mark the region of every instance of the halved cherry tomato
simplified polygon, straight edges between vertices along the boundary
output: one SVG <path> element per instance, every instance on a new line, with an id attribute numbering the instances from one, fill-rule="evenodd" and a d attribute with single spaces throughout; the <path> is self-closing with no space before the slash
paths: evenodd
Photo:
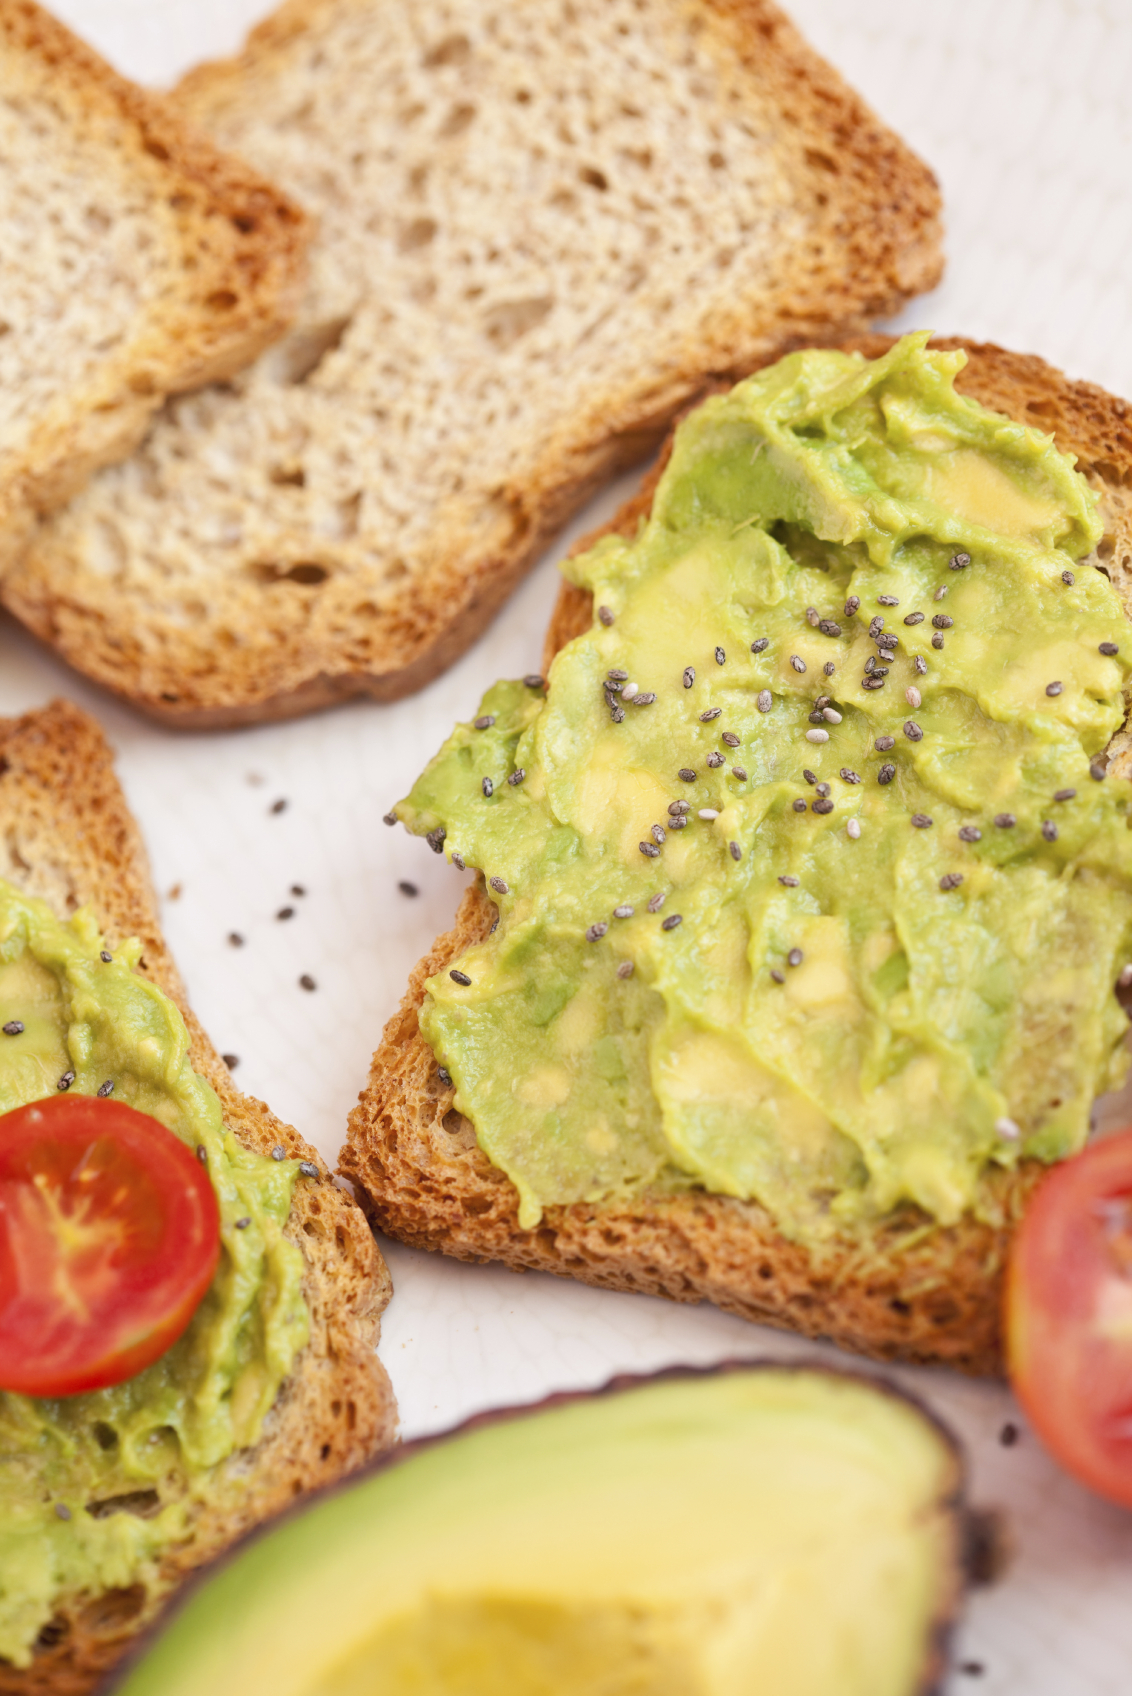
<path id="1" fill-rule="evenodd" d="M 1103 1139 L 1050 1171 L 1034 1195 L 1015 1239 L 1007 1278 L 1005 1315 L 1008 1363 L 1014 1389 L 1036 1431 L 1057 1459 L 1081 1481 L 1111 1500 L 1132 1508 L 1132 1129 Z"/>
<path id="2" fill-rule="evenodd" d="M 190 1149 L 156 1119 L 109 1099 L 66 1095 L 35 1102 L 0 1117 L 0 1388 L 38 1396 L 60 1396 L 109 1386 L 133 1376 L 162 1355 L 186 1329 L 215 1272 L 220 1250 L 218 1202 L 206 1171 Z"/>

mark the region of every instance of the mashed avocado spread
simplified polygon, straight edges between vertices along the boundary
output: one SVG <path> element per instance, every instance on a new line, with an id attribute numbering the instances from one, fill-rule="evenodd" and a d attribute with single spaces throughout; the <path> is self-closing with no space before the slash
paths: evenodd
<path id="1" fill-rule="evenodd" d="M 1090 488 L 1050 439 L 955 394 L 964 355 L 930 352 L 916 334 L 875 362 L 829 350 L 797 353 L 705 404 L 682 424 L 647 520 L 630 540 L 610 534 L 563 569 L 594 595 L 594 626 L 558 654 L 546 689 L 500 682 L 427 767 L 397 816 L 485 876 L 501 916 L 494 933 L 429 982 L 420 1023 L 488 1157 L 517 1184 L 525 1228 L 549 1205 L 690 1185 L 763 1203 L 786 1233 L 814 1244 L 910 1201 L 944 1224 L 992 1206 L 980 1175 L 1029 1155 L 1053 1161 L 1083 1144 L 1093 1097 L 1122 1076 L 1125 1021 L 1112 987 L 1132 943 L 1132 845 L 1127 784 L 1105 779 L 1104 747 L 1122 722 L 1132 637 L 1108 578 L 1083 560 L 1102 535 Z"/>
<path id="2" fill-rule="evenodd" d="M 302 1253 L 282 1237 L 298 1165 L 249 1153 L 224 1127 L 218 1098 L 189 1065 L 186 1025 L 169 997 L 135 972 L 141 945 L 131 940 L 109 961 L 92 915 L 84 909 L 67 922 L 0 879 L 0 1114 L 65 1088 L 92 1096 L 109 1080 L 116 1098 L 159 1120 L 192 1147 L 203 1145 L 221 1213 L 222 1258 L 212 1286 L 183 1337 L 154 1366 L 111 1389 L 48 1401 L 0 1391 L 0 1658 L 25 1667 L 60 1595 L 157 1586 L 157 1561 L 165 1549 L 190 1534 L 190 1504 L 217 1484 L 215 1468 L 236 1449 L 256 1442 L 266 1415 L 308 1334 L 309 1318 L 301 1291 Z"/>

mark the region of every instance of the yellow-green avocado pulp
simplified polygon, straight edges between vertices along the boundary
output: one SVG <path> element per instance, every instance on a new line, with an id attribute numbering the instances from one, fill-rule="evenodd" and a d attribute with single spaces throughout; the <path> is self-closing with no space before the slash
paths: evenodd
<path id="1" fill-rule="evenodd" d="M 84 909 L 67 922 L 0 881 L 0 1114 L 55 1093 L 62 1081 L 75 1094 L 93 1095 L 108 1081 L 116 1098 L 157 1119 L 193 1148 L 203 1147 L 220 1208 L 222 1253 L 215 1279 L 185 1334 L 158 1362 L 111 1389 L 44 1401 L 0 1390 L 0 1658 L 25 1667 L 59 1597 L 127 1589 L 140 1581 L 155 1592 L 161 1552 L 190 1533 L 193 1499 L 206 1499 L 217 1468 L 235 1449 L 252 1444 L 309 1331 L 300 1251 L 282 1237 L 299 1165 L 250 1153 L 224 1128 L 218 1097 L 190 1066 L 186 1027 L 176 1006 L 136 971 L 141 945 L 131 940 L 107 960 L 94 918 Z"/>
<path id="2" fill-rule="evenodd" d="M 1029 1155 L 1053 1161 L 1083 1144 L 1093 1097 L 1122 1076 L 1125 1021 L 1112 989 L 1132 940 L 1132 852 L 1126 784 L 1104 779 L 1103 749 L 1122 721 L 1132 639 L 1112 584 L 1082 560 L 1101 536 L 1090 488 L 1048 438 L 955 394 L 964 355 L 930 352 L 917 334 L 874 362 L 829 350 L 797 353 L 705 404 L 682 424 L 648 517 L 632 540 L 610 535 L 563 569 L 594 594 L 595 623 L 557 655 L 546 689 L 500 682 L 433 759 L 397 816 L 487 878 L 501 918 L 493 934 L 429 981 L 420 1023 L 487 1155 L 519 1188 L 521 1225 L 532 1228 L 547 1205 L 689 1184 L 763 1203 L 786 1233 L 813 1243 L 912 1201 L 943 1224 L 991 1206 L 980 1175 Z"/>

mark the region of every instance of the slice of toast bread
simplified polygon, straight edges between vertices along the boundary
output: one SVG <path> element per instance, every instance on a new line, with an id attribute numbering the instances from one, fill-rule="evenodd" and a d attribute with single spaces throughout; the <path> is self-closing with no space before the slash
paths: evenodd
<path id="1" fill-rule="evenodd" d="M 58 702 L 18 719 L 0 720 L 0 877 L 49 903 L 62 918 L 89 902 L 110 946 L 134 935 L 144 943 L 140 969 L 179 1005 L 190 1034 L 192 1065 L 218 1092 L 226 1125 L 245 1146 L 265 1155 L 281 1144 L 288 1156 L 317 1164 L 318 1179 L 301 1178 L 296 1187 L 286 1234 L 305 1256 L 303 1292 L 310 1313 L 311 1337 L 268 1416 L 261 1439 L 253 1449 L 235 1452 L 208 1483 L 207 1505 L 194 1504 L 191 1538 L 167 1552 L 155 1596 L 140 1583 L 124 1590 L 66 1597 L 42 1635 L 30 1669 L 20 1670 L 0 1661 L 0 1692 L 7 1696 L 80 1696 L 89 1691 L 152 1615 L 169 1586 L 302 1494 L 337 1479 L 394 1440 L 396 1413 L 391 1386 L 375 1352 L 380 1314 L 392 1293 L 387 1270 L 360 1210 L 334 1182 L 319 1156 L 261 1102 L 242 1095 L 187 1005 L 181 982 L 161 934 L 143 844 L 114 774 L 111 753 L 96 722 L 68 703 Z"/>
<path id="2" fill-rule="evenodd" d="M 821 1253 L 786 1239 L 760 1205 L 700 1191 L 548 1208 L 537 1229 L 519 1229 L 517 1189 L 483 1154 L 417 1025 L 426 980 L 490 930 L 496 913 L 481 881 L 466 892 L 454 924 L 416 968 L 400 1008 L 387 1025 L 350 1125 L 341 1165 L 375 1226 L 404 1242 L 471 1260 L 500 1260 L 512 1268 L 548 1271 L 602 1286 L 712 1303 L 746 1318 L 826 1338 L 874 1358 L 944 1363 L 977 1374 L 1001 1370 L 1000 1288 L 1011 1229 L 1045 1168 L 1034 1160 L 988 1177 L 1006 1223 L 998 1229 L 967 1216 L 952 1227 L 939 1226 L 908 1206 L 864 1239 L 850 1236 Z M 1100 495 L 1106 533 L 1090 563 L 1107 571 L 1132 617 L 1132 408 L 1092 385 L 1071 382 L 1039 359 L 943 338 L 935 346 L 966 349 L 970 359 L 956 386 L 985 405 L 1052 433 Z M 564 584 L 550 624 L 544 664 L 592 622 L 591 597 Z M 632 535 L 650 502 L 664 458 L 607 528 Z M 1110 748 L 1110 773 L 1132 776 L 1128 734 L 1121 731 Z M 844 344 L 876 358 L 892 339 L 869 335 Z"/>
<path id="3" fill-rule="evenodd" d="M 712 374 L 736 375 L 819 334 L 863 328 L 940 276 L 939 193 L 929 172 L 808 47 L 770 0 L 455 0 L 423 8 L 408 0 L 292 0 L 253 33 L 241 57 L 194 71 L 179 90 L 180 108 L 217 140 L 284 182 L 319 220 L 307 297 L 290 336 L 235 383 L 169 405 L 132 461 L 103 474 L 38 540 L 1 589 L 6 606 L 79 669 L 165 720 L 202 727 L 286 717 L 360 693 L 393 700 L 427 683 L 473 641 L 564 521 L 603 480 L 655 447 L 672 417 Z"/>
<path id="4" fill-rule="evenodd" d="M 166 395 L 226 377 L 251 360 L 286 327 L 301 295 L 307 223 L 299 209 L 258 174 L 191 131 L 169 103 L 129 84 L 33 0 L 0 1 L 0 568 L 17 558 L 39 515 L 69 499 L 95 470 L 131 452 Z"/>

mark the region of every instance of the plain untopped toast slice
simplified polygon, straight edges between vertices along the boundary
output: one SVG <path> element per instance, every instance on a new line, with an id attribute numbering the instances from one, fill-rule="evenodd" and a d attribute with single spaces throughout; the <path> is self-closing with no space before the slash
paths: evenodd
<path id="1" fill-rule="evenodd" d="M 396 1416 L 392 1390 L 375 1352 L 380 1314 L 392 1292 L 387 1271 L 361 1212 L 335 1183 L 316 1153 L 262 1103 L 235 1090 L 227 1069 L 185 1003 L 184 991 L 160 931 L 143 845 L 114 774 L 110 751 L 95 721 L 69 704 L 59 702 L 15 720 L 0 720 L 0 877 L 47 901 L 62 918 L 89 902 L 110 945 L 135 935 L 143 942 L 141 969 L 180 1006 L 190 1033 L 192 1064 L 220 1097 L 225 1123 L 245 1146 L 265 1154 L 281 1144 L 289 1157 L 316 1163 L 320 1177 L 301 1179 L 296 1187 L 286 1234 L 302 1251 L 306 1263 L 303 1288 L 311 1319 L 311 1337 L 266 1420 L 262 1439 L 253 1449 L 234 1452 L 209 1482 L 207 1508 L 194 1508 L 192 1537 L 167 1553 L 161 1574 L 162 1592 L 253 1527 L 307 1492 L 339 1477 L 394 1440 Z M 127 1590 L 65 1598 L 27 1671 L 0 1662 L 0 1691 L 11 1696 L 84 1696 L 152 1616 L 159 1600 L 138 1584 Z"/>
<path id="2" fill-rule="evenodd" d="M 426 980 L 490 930 L 496 911 L 480 880 L 465 896 L 453 927 L 417 966 L 399 1011 L 388 1023 L 351 1122 L 340 1166 L 375 1225 L 396 1239 L 470 1260 L 500 1260 L 515 1269 L 544 1270 L 610 1288 L 645 1292 L 687 1302 L 709 1301 L 742 1317 L 822 1337 L 876 1358 L 945 1363 L 978 1374 L 1000 1369 L 1000 1279 L 1012 1228 L 1045 1168 L 1035 1161 L 989 1176 L 1007 1223 L 997 1229 L 968 1216 L 952 1227 L 939 1226 L 909 1206 L 891 1217 L 869 1238 L 848 1237 L 822 1253 L 786 1239 L 760 1205 L 695 1190 L 675 1197 L 641 1193 L 628 1201 L 548 1207 L 537 1229 L 520 1230 L 516 1187 L 481 1153 L 471 1124 L 457 1112 L 417 1023 Z M 1100 495 L 1106 533 L 1090 563 L 1107 572 L 1132 617 L 1132 407 L 1091 385 L 1071 382 L 1039 359 L 945 338 L 934 345 L 966 348 L 970 359 L 956 387 L 990 407 L 1053 434 Z M 566 583 L 551 619 L 544 664 L 592 623 L 591 596 Z M 664 455 L 639 492 L 608 526 L 630 536 L 650 504 Z M 1123 730 L 1110 747 L 1110 775 L 1132 776 L 1131 737 Z M 877 358 L 891 339 L 871 335 L 842 344 Z"/>
<path id="3" fill-rule="evenodd" d="M 2 586 L 4 604 L 77 667 L 147 710 L 179 723 L 206 726 L 284 717 L 361 692 L 391 700 L 422 686 L 469 645 L 565 519 L 602 480 L 654 447 L 672 417 L 712 374 L 737 375 L 811 337 L 863 328 L 939 278 L 939 196 L 931 174 L 806 45 L 767 0 L 293 0 L 253 33 L 241 57 L 191 73 L 178 94 L 182 110 L 216 139 L 282 181 L 319 220 L 307 297 L 290 336 L 236 382 L 169 405 L 132 461 L 103 475 L 49 528 Z"/>
<path id="4" fill-rule="evenodd" d="M 223 378 L 248 362 L 284 329 L 298 303 L 307 223 L 298 209 L 260 175 L 192 132 L 168 103 L 129 84 L 32 0 L 0 0 L 0 567 L 15 559 L 39 515 L 68 499 L 96 469 L 130 452 L 166 395 Z"/>

